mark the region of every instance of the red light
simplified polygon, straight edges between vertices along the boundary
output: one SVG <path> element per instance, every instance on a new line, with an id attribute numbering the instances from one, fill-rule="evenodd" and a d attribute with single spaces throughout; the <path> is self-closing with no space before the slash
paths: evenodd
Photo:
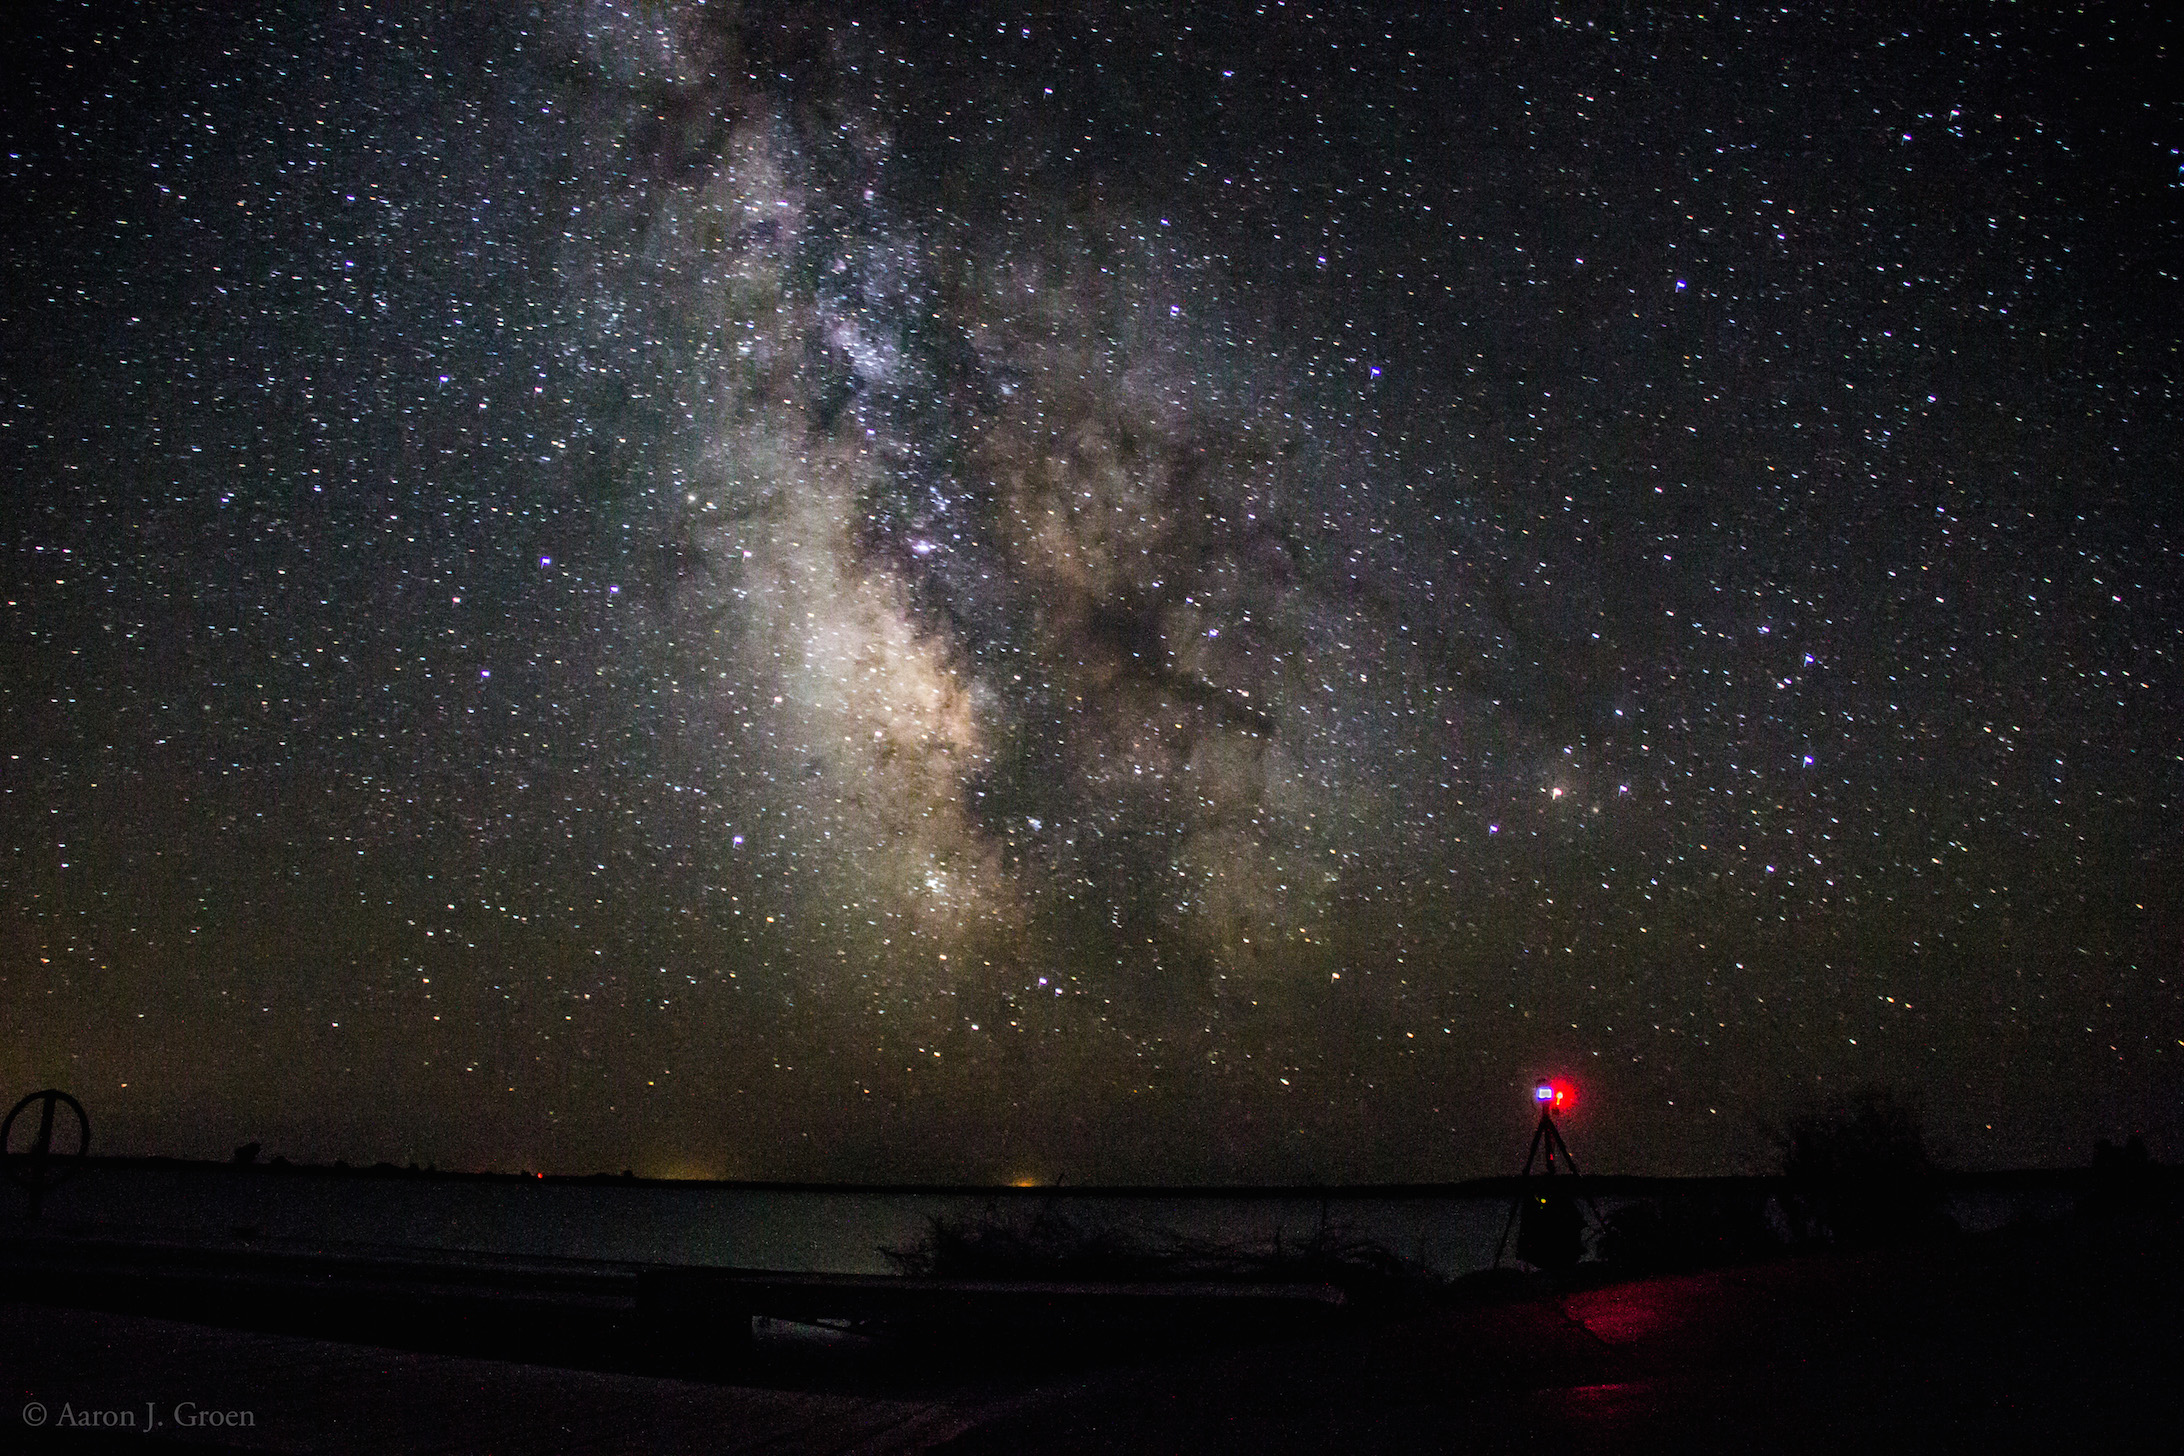
<path id="1" fill-rule="evenodd" d="M 1537 1084 L 1534 1094 L 1536 1103 L 1546 1112 L 1559 1113 L 1568 1111 L 1575 1103 L 1574 1088 L 1568 1083 L 1557 1080 Z"/>

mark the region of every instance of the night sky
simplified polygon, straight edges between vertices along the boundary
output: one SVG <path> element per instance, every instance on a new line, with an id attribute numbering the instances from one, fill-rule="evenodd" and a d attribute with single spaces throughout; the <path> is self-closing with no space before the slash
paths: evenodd
<path id="1" fill-rule="evenodd" d="M 1576 1081 L 1568 1138 L 1589 1170 L 1762 1171 L 1783 1118 L 1869 1083 L 1919 1104 L 1935 1150 L 1960 1167 L 2084 1162 L 2095 1139 L 2144 1131 L 2157 1157 L 2184 1155 L 2184 609 L 2175 518 L 2184 319 L 2184 116 L 2168 5 L 1819 7 L 810 4 L 40 3 L 10 43 L 0 107 L 0 1093 L 59 1084 L 84 1099 L 105 1151 L 219 1157 L 246 1140 L 297 1159 L 763 1177 L 1244 1181 L 1434 1180 L 1513 1170 L 1540 1074 Z"/>

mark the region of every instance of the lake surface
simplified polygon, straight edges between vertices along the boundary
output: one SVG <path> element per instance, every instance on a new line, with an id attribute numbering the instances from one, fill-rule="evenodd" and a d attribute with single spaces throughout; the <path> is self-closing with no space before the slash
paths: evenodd
<path id="1" fill-rule="evenodd" d="M 858 1273 L 895 1273 L 885 1251 L 917 1244 L 938 1220 L 969 1222 L 998 1218 L 1026 1224 L 1042 1216 L 1160 1246 L 1179 1241 L 1242 1250 L 1293 1249 L 1318 1237 L 1371 1243 L 1445 1280 L 1490 1267 L 1510 1208 L 1508 1190 L 1474 1185 L 1402 1190 L 1246 1190 L 892 1189 L 591 1180 L 477 1178 L 116 1160 L 92 1163 L 46 1198 L 39 1232 L 112 1237 L 457 1252 L 508 1257 Z M 2066 1214 L 2076 1198 L 2073 1182 L 2062 1175 L 2040 1182 L 1971 1182 L 1952 1191 L 1950 1211 L 1968 1232 Z M 0 1230 L 27 1233 L 22 1191 L 9 1188 Z M 1599 1197 L 1605 1212 L 1637 1195 L 1624 1187 Z"/>
<path id="2" fill-rule="evenodd" d="M 1371 1242 L 1448 1278 L 1490 1264 L 1508 1207 L 1506 1195 L 1115 1192 L 1017 1189 L 912 1191 L 767 1185 L 378 1176 L 335 1170 L 269 1170 L 115 1163 L 93 1166 L 46 1197 L 42 1225 L 48 1232 L 203 1240 L 227 1239 L 473 1252 L 506 1256 L 859 1273 L 895 1272 L 884 1251 L 914 1245 L 940 1220 L 1061 1218 L 1078 1229 L 1110 1231 L 1158 1242 L 1180 1239 L 1247 1248 L 1294 1247 L 1322 1234 Z M 7 1224 L 22 1231 L 21 1194 L 16 1192 Z"/>

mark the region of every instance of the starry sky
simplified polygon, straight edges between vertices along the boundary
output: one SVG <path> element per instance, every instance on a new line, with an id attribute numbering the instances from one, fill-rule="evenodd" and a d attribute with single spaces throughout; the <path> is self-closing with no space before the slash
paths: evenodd
<path id="1" fill-rule="evenodd" d="M 1938 1153 L 1965 1167 L 2074 1163 L 2127 1131 L 2184 1156 L 2178 473 L 2184 136 L 2168 7 L 1254 4 L 97 3 L 40 2 L 9 54 L 0 163 L 0 1068 L 8 1095 L 55 1083 L 84 1099 L 106 1151 L 218 1156 L 250 1139 L 293 1158 L 741 1177 L 1114 1181 L 1445 1180 L 1514 1168 L 1539 1075 L 1579 1087 L 1566 1132 L 1589 1170 L 1763 1171 L 1784 1118 L 1865 1084 L 1915 1101 Z"/>

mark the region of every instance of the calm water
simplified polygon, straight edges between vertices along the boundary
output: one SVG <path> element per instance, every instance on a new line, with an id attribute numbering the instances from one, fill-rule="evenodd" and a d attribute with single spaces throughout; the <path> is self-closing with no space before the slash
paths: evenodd
<path id="1" fill-rule="evenodd" d="M 1141 1195 L 1008 1190 L 931 1193 L 688 1185 L 487 1181 L 363 1176 L 333 1172 L 252 1172 L 213 1167 L 94 1166 L 47 1197 L 43 1223 L 49 1231 L 224 1240 L 244 1230 L 252 1240 L 466 1251 L 518 1256 L 872 1273 L 894 1272 L 882 1251 L 915 1243 L 936 1219 L 971 1220 L 993 1214 L 1029 1220 L 1044 1209 L 1080 1228 L 1252 1248 L 1295 1245 L 1325 1230 L 1344 1238 L 1367 1240 L 1448 1278 L 1490 1264 L 1508 1206 L 1505 1199 L 1468 1196 Z M 20 1229 L 21 1197 L 14 1195 L 7 1222 Z"/>
<path id="2" fill-rule="evenodd" d="M 893 1273 L 884 1250 L 912 1245 L 938 1220 L 1031 1219 L 1046 1211 L 1082 1230 L 1104 1230 L 1158 1242 L 1181 1239 L 1241 1249 L 1291 1248 L 1322 1233 L 1373 1243 L 1445 1279 L 1490 1267 L 1509 1207 L 1506 1197 L 1463 1191 L 1399 1194 L 1127 1194 L 1057 1190 L 906 1192 L 684 1184 L 477 1180 L 118 1164 L 91 1166 L 46 1199 L 42 1228 L 54 1233 L 288 1244 L 466 1252 L 518 1257 L 751 1267 L 795 1271 Z M 2068 1212 L 2072 1195 L 2063 1189 L 2013 1191 L 1965 1190 L 1951 1199 L 1951 1213 L 1970 1232 Z M 9 1188 L 0 1229 L 24 1230 L 22 1194 Z M 1602 1198 L 1604 1211 L 1626 1200 Z"/>

